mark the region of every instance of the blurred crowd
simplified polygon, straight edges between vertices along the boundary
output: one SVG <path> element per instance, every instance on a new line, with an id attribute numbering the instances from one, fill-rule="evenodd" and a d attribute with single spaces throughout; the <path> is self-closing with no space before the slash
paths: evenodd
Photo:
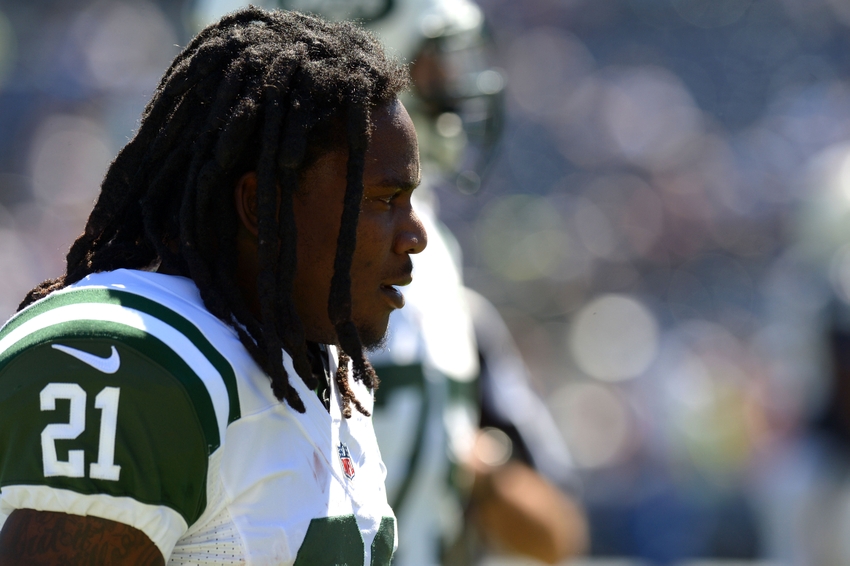
<path id="1" fill-rule="evenodd" d="M 834 0 L 482 0 L 507 88 L 502 140 L 485 176 L 439 187 L 440 216 L 460 241 L 466 284 L 493 301 L 506 320 L 570 448 L 580 477 L 591 530 L 591 554 L 666 564 L 697 558 L 726 558 L 808 564 L 848 564 L 850 556 L 850 364 L 842 358 L 850 340 L 850 3 Z M 193 31 L 186 0 L 0 0 L 0 312 L 5 319 L 35 282 L 61 273 L 64 252 L 83 226 L 107 164 L 129 138 L 159 76 Z M 464 132 L 445 122 L 440 133 L 447 138 Z"/>

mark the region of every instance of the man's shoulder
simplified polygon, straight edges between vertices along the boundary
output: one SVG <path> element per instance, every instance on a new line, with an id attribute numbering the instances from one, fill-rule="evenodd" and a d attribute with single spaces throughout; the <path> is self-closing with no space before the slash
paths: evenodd
<path id="1" fill-rule="evenodd" d="M 191 280 L 183 277 L 126 269 L 95 273 L 68 287 L 52 293 L 13 316 L 0 330 L 0 339 L 24 323 L 51 311 L 56 311 L 43 321 L 47 322 L 60 315 L 63 321 L 77 319 L 97 320 L 104 311 L 139 311 L 168 322 L 186 319 L 196 326 L 204 328 L 220 326 L 226 328 L 223 322 L 216 318 L 205 308 L 197 288 Z"/>
<path id="2" fill-rule="evenodd" d="M 0 331 L 0 498 L 6 505 L 86 515 L 90 514 L 121 521 L 121 512 L 130 513 L 134 527 L 164 513 L 185 526 L 196 521 L 205 508 L 209 457 L 221 446 L 227 426 L 241 415 L 234 367 L 226 353 L 234 340 L 232 332 L 205 310 L 191 281 L 153 274 L 112 272 L 97 275 L 38 301 L 11 319 Z M 135 501 L 125 509 L 118 503 Z"/>
<path id="3" fill-rule="evenodd" d="M 233 358 L 247 355 L 232 330 L 206 310 L 193 283 L 184 278 L 127 270 L 96 274 L 77 284 L 52 294 L 21 311 L 0 329 L 0 381 L 13 381 L 22 374 L 38 375 L 50 382 L 66 382 L 71 374 L 83 388 L 90 383 L 108 382 L 121 385 L 127 390 L 148 388 L 155 381 L 176 395 L 184 395 L 206 423 L 217 446 L 227 425 L 239 417 L 239 404 Z"/>

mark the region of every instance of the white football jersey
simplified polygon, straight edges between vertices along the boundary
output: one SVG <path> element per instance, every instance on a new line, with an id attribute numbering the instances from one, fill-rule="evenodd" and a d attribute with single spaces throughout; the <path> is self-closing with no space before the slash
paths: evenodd
<path id="1" fill-rule="evenodd" d="M 302 415 L 274 397 L 268 376 L 256 365 L 232 329 L 205 309 L 194 282 L 185 278 L 127 269 L 92 275 L 35 303 L 14 317 L 0 330 L 0 527 L 12 510 L 23 508 L 95 516 L 128 524 L 146 533 L 173 565 L 389 565 L 396 546 L 396 523 L 384 490 L 385 471 L 369 418 L 353 410 L 351 419 L 342 418 L 336 384 L 331 380 L 330 412 L 296 374 L 284 353 L 285 368 L 307 411 Z M 358 400 L 371 411 L 373 393 L 360 383 L 351 383 Z M 330 371 L 336 371 L 336 350 L 330 346 Z"/>
<path id="2" fill-rule="evenodd" d="M 450 481 L 452 465 L 465 459 L 473 441 L 479 418 L 477 402 L 479 365 L 472 321 L 465 299 L 458 259 L 452 254 L 456 244 L 447 229 L 439 223 L 427 202 L 416 200 L 415 207 L 428 235 L 428 247 L 414 258 L 414 281 L 404 290 L 406 307 L 391 314 L 387 349 L 369 356 L 382 380 L 374 413 L 374 423 L 382 454 L 389 469 L 386 484 L 390 502 L 397 515 L 400 537 L 404 542 L 393 562 L 399 566 L 433 566 L 439 564 L 442 543 L 455 539 L 462 528 L 463 499 Z M 417 188 L 413 198 L 422 198 Z"/>

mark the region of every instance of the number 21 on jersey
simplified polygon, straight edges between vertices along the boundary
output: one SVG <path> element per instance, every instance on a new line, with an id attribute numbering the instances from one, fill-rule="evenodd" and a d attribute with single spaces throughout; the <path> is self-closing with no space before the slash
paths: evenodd
<path id="1" fill-rule="evenodd" d="M 87 394 L 78 383 L 50 383 L 40 391 L 40 411 L 56 411 L 56 400 L 62 399 L 70 402 L 69 422 L 48 424 L 41 433 L 41 441 L 44 476 L 85 477 L 85 456 L 83 450 L 68 450 L 68 460 L 62 461 L 58 459 L 55 440 L 75 440 L 85 429 Z M 104 387 L 95 398 L 94 408 L 101 410 L 101 418 L 97 457 L 96 461 L 91 463 L 89 469 L 89 477 L 102 480 L 119 481 L 121 466 L 114 463 L 118 408 L 120 393 L 120 387 Z"/>

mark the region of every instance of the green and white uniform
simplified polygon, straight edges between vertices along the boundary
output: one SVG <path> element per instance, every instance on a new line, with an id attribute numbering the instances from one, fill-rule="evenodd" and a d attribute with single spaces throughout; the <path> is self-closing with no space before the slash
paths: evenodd
<path id="1" fill-rule="evenodd" d="M 453 236 L 437 220 L 427 203 L 417 200 L 414 205 L 429 237 L 428 247 L 414 258 L 414 282 L 404 289 L 406 300 L 405 308 L 392 313 L 387 348 L 369 357 L 381 379 L 374 414 L 374 424 L 380 447 L 389 471 L 386 482 L 390 502 L 398 517 L 401 545 L 393 563 L 399 566 L 434 566 L 440 563 L 441 545 L 460 535 L 465 497 L 451 479 L 453 466 L 467 457 L 478 427 L 478 361 L 473 324 L 466 301 L 460 274 L 458 252 Z"/>
<path id="2" fill-rule="evenodd" d="M 128 524 L 144 532 L 160 548 L 168 564 L 333 565 L 388 566 L 396 545 L 396 526 L 384 489 L 385 470 L 369 419 L 354 411 L 351 420 L 340 417 L 338 392 L 332 379 L 330 412 L 297 376 L 284 353 L 285 366 L 307 410 L 301 415 L 273 397 L 268 378 L 249 355 L 232 329 L 206 310 L 193 282 L 184 278 L 132 270 L 120 270 L 91 276 L 26 308 L 0 330 L 0 527 L 12 510 L 23 508 L 95 516 Z M 357 397 L 366 408 L 372 410 L 372 393 L 360 383 L 351 383 Z M 336 352 L 330 347 L 330 372 L 336 371 Z"/>
<path id="3" fill-rule="evenodd" d="M 462 284 L 460 252 L 455 239 L 436 218 L 428 202 L 417 201 L 414 205 L 429 237 L 428 247 L 414 258 L 414 282 L 405 288 L 406 308 L 392 313 L 387 348 L 370 358 L 382 381 L 376 396 L 374 423 L 381 451 L 389 471 L 386 481 L 389 500 L 398 518 L 401 545 L 393 563 L 397 566 L 435 566 L 442 563 L 472 564 L 475 548 L 464 540 L 463 508 L 467 503 L 469 480 L 454 465 L 467 459 L 479 428 L 494 427 L 504 432 L 512 443 L 513 457 L 531 466 L 560 487 L 575 489 L 575 480 L 569 454 L 546 407 L 531 386 L 530 377 L 508 329 L 494 306 Z M 444 551 L 458 542 L 462 543 L 444 555 Z M 413 198 L 422 198 L 419 188 Z"/>

